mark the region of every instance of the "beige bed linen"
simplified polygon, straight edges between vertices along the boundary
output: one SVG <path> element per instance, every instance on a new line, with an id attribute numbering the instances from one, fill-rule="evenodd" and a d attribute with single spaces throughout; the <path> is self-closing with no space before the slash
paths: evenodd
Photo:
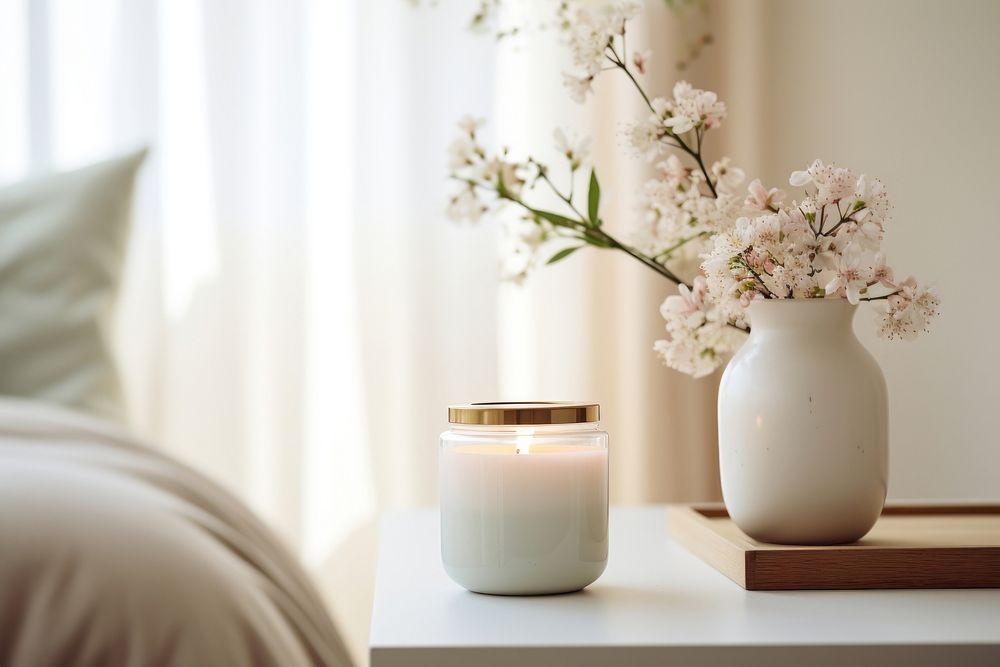
<path id="1" fill-rule="evenodd" d="M 96 665 L 240 666 L 245 665 L 349 665 L 342 642 L 304 572 L 261 523 L 241 503 L 202 476 L 137 442 L 126 432 L 97 419 L 27 401 L 0 399 L 0 666 L 21 667 Z"/>

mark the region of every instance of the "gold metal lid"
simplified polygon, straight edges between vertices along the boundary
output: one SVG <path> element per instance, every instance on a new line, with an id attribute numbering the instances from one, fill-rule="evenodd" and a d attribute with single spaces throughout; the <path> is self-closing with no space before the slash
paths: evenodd
<path id="1" fill-rule="evenodd" d="M 476 403 L 448 406 L 448 421 L 452 424 L 477 425 L 547 425 L 597 422 L 600 418 L 600 409 L 597 403 L 558 402 L 496 402 L 492 403 Z"/>

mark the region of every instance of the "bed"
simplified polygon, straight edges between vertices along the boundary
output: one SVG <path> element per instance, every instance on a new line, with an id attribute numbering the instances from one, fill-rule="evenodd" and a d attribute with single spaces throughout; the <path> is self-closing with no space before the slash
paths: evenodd
<path id="1" fill-rule="evenodd" d="M 239 501 L 199 474 L 161 454 L 112 423 L 74 411 L 25 400 L 0 398 L 0 664 L 12 667 L 92 665 L 349 665 L 350 661 L 338 633 L 303 570 L 263 524 Z"/>

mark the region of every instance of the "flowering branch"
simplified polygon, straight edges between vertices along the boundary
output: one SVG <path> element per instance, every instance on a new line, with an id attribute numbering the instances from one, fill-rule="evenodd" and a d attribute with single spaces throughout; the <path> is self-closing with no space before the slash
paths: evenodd
<path id="1" fill-rule="evenodd" d="M 550 178 L 548 166 L 535 159 L 513 160 L 505 150 L 493 156 L 477 141 L 478 120 L 462 120 L 462 134 L 451 146 L 451 176 L 464 186 L 451 200 L 448 213 L 455 219 L 474 220 L 505 205 L 513 205 L 522 215 L 511 277 L 520 281 L 534 266 L 541 247 L 555 240 L 562 247 L 544 263 L 555 264 L 586 245 L 622 251 L 677 285 L 677 293 L 666 298 L 661 307 L 669 338 L 653 345 L 669 366 L 697 377 L 713 372 L 742 342 L 749 327 L 747 308 L 754 299 L 846 298 L 852 305 L 867 300 L 882 314 L 878 333 L 889 338 L 913 339 L 937 315 L 938 298 L 911 278 L 896 282 L 880 248 L 890 204 L 880 181 L 815 160 L 807 169 L 791 173 L 789 184 L 806 189 L 803 199 L 785 205 L 786 193 L 753 180 L 743 192 L 744 172 L 725 158 L 707 165 L 702 154 L 707 132 L 720 126 L 726 117 L 726 107 L 712 91 L 700 90 L 681 80 L 673 88 L 671 98 L 649 96 L 641 82 L 650 53 L 629 52 L 626 43 L 626 23 L 640 11 L 638 3 L 624 2 L 592 12 L 568 0 L 561 4 L 560 19 L 575 68 L 563 75 L 571 97 L 582 103 L 592 91 L 593 81 L 605 71 L 622 71 L 644 102 L 649 116 L 631 125 L 626 133 L 633 150 L 656 167 L 656 176 L 645 183 L 641 198 L 645 214 L 632 242 L 626 243 L 605 232 L 599 212 L 601 193 L 596 171 L 591 168 L 583 206 L 577 201 L 576 179 L 586 160 L 588 141 L 572 144 L 560 130 L 555 132 L 556 145 L 569 166 L 569 186 L 564 191 Z M 535 205 L 530 196 L 540 183 L 565 206 L 566 215 Z"/>
<path id="2" fill-rule="evenodd" d="M 699 118 L 699 122 L 695 131 L 697 144 L 694 150 L 684 141 L 683 137 L 673 132 L 669 128 L 665 128 L 664 135 L 660 140 L 670 146 L 679 148 L 694 159 L 705 178 L 706 183 L 713 198 L 718 196 L 715 186 L 704 163 L 701 144 L 704 130 L 703 119 Z M 613 39 L 607 46 L 608 53 L 606 57 L 627 76 L 650 110 L 655 115 L 659 115 L 648 95 L 626 64 L 623 57 L 618 54 L 614 47 Z M 621 34 L 623 53 L 625 53 L 625 31 Z M 676 144 L 671 144 L 668 139 L 674 140 Z"/>
<path id="3" fill-rule="evenodd" d="M 577 217 L 576 219 L 565 217 L 552 212 L 532 207 L 510 191 L 499 178 L 496 184 L 496 193 L 499 198 L 517 205 L 529 213 L 538 224 L 548 223 L 561 230 L 572 230 L 579 234 L 568 236 L 595 246 L 620 250 L 631 256 L 669 280 L 680 285 L 686 284 L 663 264 L 618 240 L 601 228 L 601 221 L 588 219 L 580 213 L 574 204 L 571 197 L 563 194 L 549 178 L 544 168 L 539 165 L 539 178 L 547 184 L 552 192 L 563 201 Z M 592 182 L 596 183 L 596 175 L 592 174 Z M 559 259 L 565 258 L 568 254 L 560 255 Z"/>

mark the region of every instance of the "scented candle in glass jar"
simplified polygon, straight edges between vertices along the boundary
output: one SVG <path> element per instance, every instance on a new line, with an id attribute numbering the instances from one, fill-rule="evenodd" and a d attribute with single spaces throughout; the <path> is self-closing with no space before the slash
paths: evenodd
<path id="1" fill-rule="evenodd" d="M 599 429 L 599 405 L 588 403 L 538 403 L 484 403 L 450 406 L 449 415 L 450 429 L 441 435 L 440 450 L 441 547 L 444 569 L 455 582 L 470 590 L 481 593 L 519 595 L 562 593 L 581 589 L 596 580 L 606 567 L 608 548 L 608 435 Z"/>

